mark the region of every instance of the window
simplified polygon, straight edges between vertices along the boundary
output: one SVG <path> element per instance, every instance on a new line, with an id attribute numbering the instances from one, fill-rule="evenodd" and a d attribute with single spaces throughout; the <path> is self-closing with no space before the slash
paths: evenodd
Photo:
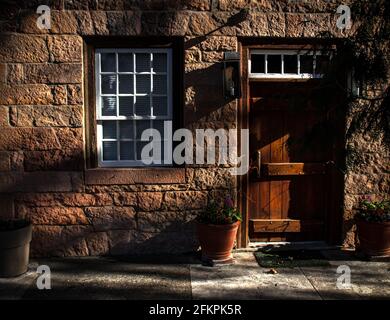
<path id="1" fill-rule="evenodd" d="M 329 65 L 330 55 L 321 53 L 321 54 L 311 51 L 277 50 L 252 50 L 250 54 L 249 67 L 250 72 L 249 77 L 252 78 L 280 78 L 297 79 L 301 78 L 305 79 L 312 78 L 321 78 Z"/>
<path id="2" fill-rule="evenodd" d="M 96 101 L 97 141 L 97 154 L 99 167 L 120 167 L 143 166 L 141 159 L 142 148 L 150 142 L 141 141 L 142 132 L 146 129 L 153 128 L 158 130 L 161 136 L 162 152 L 164 141 L 164 121 L 172 120 L 172 57 L 171 49 L 111 49 L 105 48 L 95 50 Z"/>

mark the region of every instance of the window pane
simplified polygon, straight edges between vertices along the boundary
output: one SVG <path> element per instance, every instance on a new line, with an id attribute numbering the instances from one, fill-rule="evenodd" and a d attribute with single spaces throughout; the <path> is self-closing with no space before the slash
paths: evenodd
<path id="1" fill-rule="evenodd" d="M 128 96 L 124 97 L 120 96 L 122 97 L 119 97 L 119 115 L 122 116 L 133 116 L 133 98 L 132 96 Z"/>
<path id="2" fill-rule="evenodd" d="M 252 54 L 251 57 L 251 73 L 265 73 L 265 55 L 261 54 Z"/>
<path id="3" fill-rule="evenodd" d="M 316 56 L 316 74 L 322 74 L 326 73 L 329 67 L 329 63 L 330 59 L 329 56 L 323 55 L 318 55 L 320 56 Z"/>
<path id="4" fill-rule="evenodd" d="M 136 97 L 135 110 L 135 114 L 138 116 L 146 116 L 146 115 L 150 116 L 151 114 L 150 100 L 150 96 L 138 96 Z"/>
<path id="5" fill-rule="evenodd" d="M 120 142 L 120 160 L 135 160 L 134 147 L 134 142 L 122 142 L 124 141 Z"/>
<path id="6" fill-rule="evenodd" d="M 103 139 L 116 139 L 117 134 L 116 133 L 117 130 L 116 125 L 116 121 L 104 121 L 102 122 L 103 130 Z"/>
<path id="7" fill-rule="evenodd" d="M 120 125 L 120 139 L 133 139 L 134 137 L 134 125 L 133 121 L 119 121 Z"/>
<path id="8" fill-rule="evenodd" d="M 115 53 L 101 53 L 101 72 L 116 72 L 116 62 Z"/>
<path id="9" fill-rule="evenodd" d="M 164 53 L 154 53 L 153 56 L 153 68 L 154 72 L 166 72 L 167 70 L 167 55 Z"/>
<path id="10" fill-rule="evenodd" d="M 137 160 L 142 160 L 141 156 L 143 147 L 151 142 L 137 141 L 136 144 Z M 151 156 L 150 152 L 149 155 Z"/>
<path id="11" fill-rule="evenodd" d="M 166 94 L 167 92 L 167 77 L 164 75 L 154 75 L 153 80 L 153 93 L 158 94 Z"/>
<path id="12" fill-rule="evenodd" d="M 100 98 L 102 98 L 102 115 L 105 116 L 116 116 L 116 97 L 114 96 L 108 96 L 110 97 L 105 96 Z"/>
<path id="13" fill-rule="evenodd" d="M 117 160 L 117 142 L 113 141 L 103 141 L 103 160 Z"/>
<path id="14" fill-rule="evenodd" d="M 298 62 L 297 55 L 284 55 L 284 73 L 297 74 L 298 72 L 298 65 L 297 60 Z"/>
<path id="15" fill-rule="evenodd" d="M 301 55 L 300 58 L 300 73 L 307 73 L 312 74 L 313 72 L 313 56 L 311 55 Z"/>
<path id="16" fill-rule="evenodd" d="M 281 73 L 281 55 L 268 55 L 267 61 L 268 63 L 268 68 L 267 72 L 270 73 Z"/>
<path id="17" fill-rule="evenodd" d="M 168 108 L 167 101 L 167 97 L 153 97 L 153 115 L 156 116 L 164 116 L 168 115 Z"/>
<path id="18" fill-rule="evenodd" d="M 151 86 L 151 82 L 150 75 L 137 75 L 136 78 L 136 93 L 139 94 L 149 94 L 150 92 Z"/>
<path id="19" fill-rule="evenodd" d="M 136 56 L 136 72 L 150 72 L 150 56 L 152 56 L 148 53 L 137 53 Z"/>
<path id="20" fill-rule="evenodd" d="M 127 75 L 119 75 L 119 93 L 122 94 L 132 94 L 134 90 L 133 75 L 129 75 L 125 74 Z"/>
<path id="21" fill-rule="evenodd" d="M 101 90 L 102 94 L 115 94 L 116 92 L 116 76 L 115 74 L 113 75 L 102 75 L 101 78 Z"/>
<path id="22" fill-rule="evenodd" d="M 151 126 L 151 124 L 149 120 L 137 120 L 136 122 L 135 120 L 136 128 L 136 139 L 141 139 L 142 134 L 144 130 L 149 129 Z"/>
<path id="23" fill-rule="evenodd" d="M 159 131 L 161 139 L 165 138 L 164 137 L 164 121 L 152 121 L 152 124 L 153 128 Z"/>
<path id="24" fill-rule="evenodd" d="M 119 53 L 118 56 L 118 62 L 119 72 L 133 72 L 133 55 L 130 53 Z"/>

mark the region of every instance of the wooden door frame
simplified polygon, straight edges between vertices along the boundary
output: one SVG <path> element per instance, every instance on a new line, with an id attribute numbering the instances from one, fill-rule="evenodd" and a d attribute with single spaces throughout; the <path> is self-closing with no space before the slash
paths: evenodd
<path id="1" fill-rule="evenodd" d="M 249 96 L 249 74 L 248 70 L 249 50 L 252 49 L 297 49 L 295 50 L 315 49 L 322 46 L 337 48 L 337 39 L 330 40 L 324 39 L 283 39 L 261 38 L 253 38 L 243 37 L 238 39 L 238 49 L 240 53 L 242 97 L 238 100 L 237 122 L 237 126 L 239 134 L 238 141 L 239 148 L 241 148 L 241 139 L 240 135 L 241 129 L 249 129 L 249 113 L 250 109 Z M 237 235 L 237 248 L 248 248 L 249 240 L 249 214 L 247 198 L 249 183 L 249 173 L 237 177 L 237 197 L 238 207 L 242 215 L 242 222 Z M 327 208 L 326 218 L 325 222 L 328 226 L 331 219 L 333 229 L 331 230 L 325 226 L 325 241 L 332 244 L 340 244 L 342 232 L 341 230 L 342 218 L 342 201 L 341 197 L 333 197 L 329 195 L 330 199 L 335 199 L 331 204 L 331 208 Z M 332 173 L 329 179 L 329 188 L 335 187 L 337 182 Z M 335 210 L 339 214 L 334 213 L 330 220 L 329 210 Z M 293 81 L 302 81 L 294 79 Z"/>

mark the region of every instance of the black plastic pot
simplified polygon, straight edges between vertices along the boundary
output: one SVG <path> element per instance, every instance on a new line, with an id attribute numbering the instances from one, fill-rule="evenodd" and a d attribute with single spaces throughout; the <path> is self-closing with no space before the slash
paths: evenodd
<path id="1" fill-rule="evenodd" d="M 33 225 L 29 224 L 20 228 L 12 230 L 0 230 L 0 277 L 15 277 L 20 275 L 26 272 L 28 267 L 29 259 L 30 244 L 31 240 L 32 232 L 32 226 Z"/>

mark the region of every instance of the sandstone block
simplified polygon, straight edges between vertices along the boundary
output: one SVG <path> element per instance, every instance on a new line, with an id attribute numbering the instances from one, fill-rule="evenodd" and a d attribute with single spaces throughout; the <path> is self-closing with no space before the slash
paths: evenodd
<path id="1" fill-rule="evenodd" d="M 82 41 L 79 36 L 67 35 L 60 35 L 58 36 L 50 36 L 48 39 L 48 44 L 50 55 L 50 62 L 82 62 Z"/>
<path id="2" fill-rule="evenodd" d="M 81 127 L 83 119 L 82 106 L 16 106 L 11 108 L 11 112 L 10 121 L 13 126 L 28 127 L 38 126 L 39 127 Z"/>
<path id="3" fill-rule="evenodd" d="M 20 84 L 24 82 L 24 74 L 23 65 L 21 64 L 8 64 L 7 69 L 7 83 L 11 85 L 16 84 Z"/>
<path id="4" fill-rule="evenodd" d="M 49 58 L 49 53 L 47 49 L 45 38 L 41 36 L 37 36 L 16 34 L 4 34 L 0 36 L 0 42 L 2 45 L 0 48 L 0 61 L 4 62 L 19 63 L 32 63 L 47 62 Z"/>
<path id="5" fill-rule="evenodd" d="M 88 226 L 75 226 L 33 226 L 33 237 L 31 245 L 31 254 L 33 257 L 48 256 L 56 256 L 60 257 L 67 256 L 88 256 L 88 248 L 85 240 L 92 231 L 92 229 Z"/>
<path id="6" fill-rule="evenodd" d="M 138 207 L 143 211 L 150 211 L 159 210 L 161 207 L 163 195 L 161 192 L 142 192 L 137 194 L 138 198 Z"/>
<path id="7" fill-rule="evenodd" d="M 138 229 L 143 232 L 175 232 L 187 230 L 191 230 L 194 225 L 194 221 L 197 215 L 196 213 L 192 212 L 170 211 L 165 211 L 161 212 L 137 212 Z"/>
<path id="8" fill-rule="evenodd" d="M 5 84 L 7 80 L 7 65 L 3 63 L 0 63 L 0 85 Z"/>
<path id="9" fill-rule="evenodd" d="M 26 171 L 41 171 L 56 170 L 61 171 L 82 170 L 84 166 L 83 159 L 83 151 L 79 149 L 67 149 L 63 150 L 37 151 L 24 151 L 24 167 Z"/>
<path id="10" fill-rule="evenodd" d="M 16 85 L 11 87 L 5 86 L 0 86 L 0 104 L 9 105 L 46 105 L 54 103 L 54 98 L 51 87 L 47 85 L 41 84 L 34 84 L 32 85 Z"/>
<path id="11" fill-rule="evenodd" d="M 185 169 L 173 168 L 175 169 L 167 168 L 150 168 L 146 169 L 95 169 L 87 170 L 85 173 L 85 183 L 88 185 L 123 185 L 140 183 L 141 184 L 154 184 L 158 183 L 162 184 L 173 183 L 185 183 Z"/>
<path id="12" fill-rule="evenodd" d="M 65 85 L 57 85 L 52 87 L 53 103 L 53 104 L 58 105 L 63 105 L 67 104 L 67 89 Z"/>
<path id="13" fill-rule="evenodd" d="M 286 37 L 317 37 L 322 32 L 326 32 L 331 30 L 331 20 L 329 14 L 295 14 L 286 14 Z"/>
<path id="14" fill-rule="evenodd" d="M 139 12 L 127 11 L 107 11 L 107 26 L 110 35 L 139 35 L 141 32 L 141 15 Z"/>
<path id="15" fill-rule="evenodd" d="M 163 207 L 169 210 L 181 210 L 196 209 L 200 209 L 204 208 L 207 204 L 207 193 L 199 191 L 184 191 L 172 192 L 170 191 L 165 193 Z"/>
<path id="16" fill-rule="evenodd" d="M 136 233 L 132 230 L 111 230 L 107 232 L 107 234 L 109 239 L 110 253 L 112 255 L 124 255 L 130 253 L 131 249 L 134 245 L 134 233 Z"/>
<path id="17" fill-rule="evenodd" d="M 25 79 L 26 83 L 47 83 L 51 84 L 60 83 L 80 83 L 82 80 L 82 64 L 75 64 L 63 63 L 61 64 L 25 64 Z"/>
<path id="18" fill-rule="evenodd" d="M 83 210 L 80 208 L 49 207 L 31 207 L 19 206 L 17 214 L 19 218 L 26 218 L 32 221 L 33 224 L 38 225 L 78 225 L 89 224 L 88 220 L 84 214 Z"/>
<path id="19" fill-rule="evenodd" d="M 137 206 L 137 197 L 136 193 L 130 192 L 123 192 L 119 193 L 115 193 L 114 196 L 113 195 L 115 205 L 120 206 Z"/>
<path id="20" fill-rule="evenodd" d="M 98 232 L 96 233 L 92 233 L 87 236 L 86 239 L 88 250 L 90 256 L 97 256 L 108 255 L 110 250 L 109 245 L 109 240 L 108 236 L 106 232 Z"/>
<path id="21" fill-rule="evenodd" d="M 68 103 L 69 105 L 82 104 L 83 102 L 82 87 L 83 86 L 75 84 L 77 85 L 68 85 L 67 88 L 67 93 Z"/>
<path id="22" fill-rule="evenodd" d="M 6 106 L 0 106 L 0 127 L 8 127 L 9 125 L 9 108 Z"/>
<path id="23" fill-rule="evenodd" d="M 19 172 L 5 172 L 0 175 L 0 192 L 64 192 L 77 191 L 81 177 L 81 173 L 73 172 L 31 172 L 27 173 Z"/>
<path id="24" fill-rule="evenodd" d="M 188 25 L 188 30 L 187 34 L 192 35 L 205 35 L 215 30 L 219 27 L 219 25 L 215 20 L 211 14 L 203 12 L 195 12 L 191 14 L 190 19 Z"/>
<path id="25" fill-rule="evenodd" d="M 136 226 L 135 212 L 134 208 L 130 207 L 88 207 L 85 212 L 87 216 L 91 222 L 95 230 L 104 231 L 104 230 L 121 229 L 134 229 Z"/>
<path id="26" fill-rule="evenodd" d="M 62 10 L 61 11 L 57 10 L 52 10 L 51 13 L 51 27 L 50 32 L 56 34 L 73 34 L 77 33 L 77 21 L 72 11 Z"/>

